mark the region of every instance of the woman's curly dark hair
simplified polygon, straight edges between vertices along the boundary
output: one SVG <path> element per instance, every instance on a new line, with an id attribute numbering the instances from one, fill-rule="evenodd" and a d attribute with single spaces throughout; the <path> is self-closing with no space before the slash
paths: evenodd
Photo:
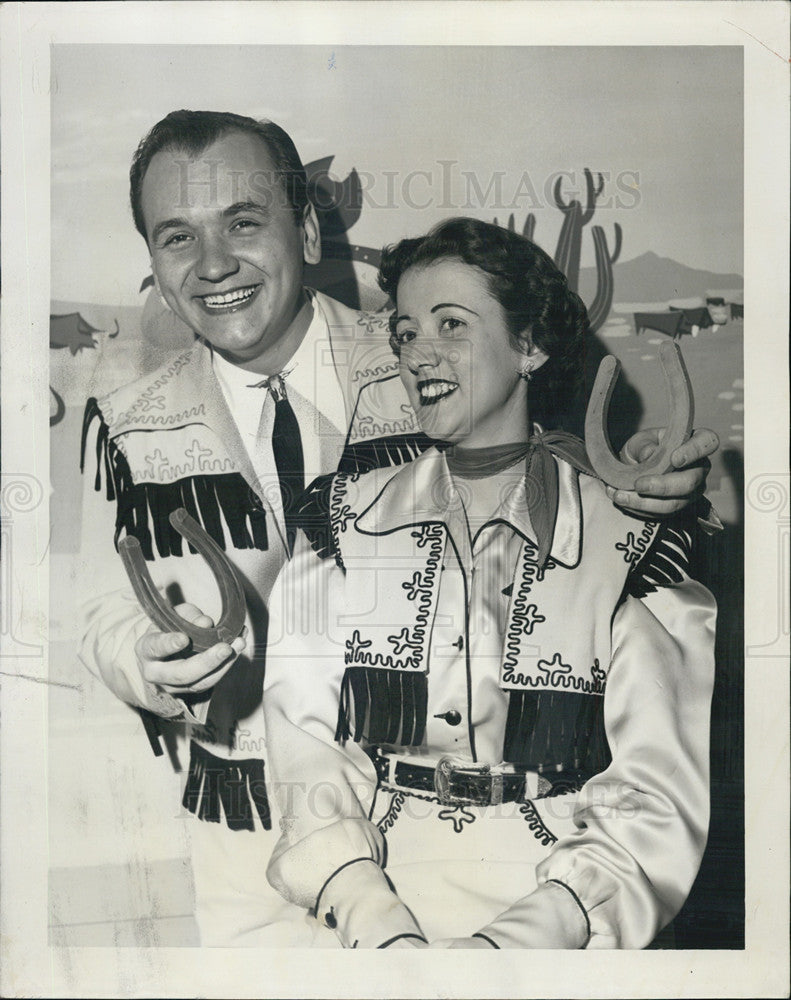
<path id="1" fill-rule="evenodd" d="M 547 426 L 557 427 L 562 425 L 583 382 L 584 353 L 588 327 L 587 311 L 580 297 L 569 289 L 567 280 L 545 251 L 527 239 L 507 229 L 474 219 L 461 217 L 443 221 L 423 237 L 405 239 L 383 250 L 378 283 L 395 304 L 399 279 L 410 268 L 429 264 L 442 259 L 456 259 L 482 270 L 487 276 L 490 292 L 503 308 L 514 343 L 524 350 L 526 334 L 550 359 L 533 373 L 530 385 L 531 416 Z M 398 346 L 391 334 L 391 347 L 398 354 Z"/>

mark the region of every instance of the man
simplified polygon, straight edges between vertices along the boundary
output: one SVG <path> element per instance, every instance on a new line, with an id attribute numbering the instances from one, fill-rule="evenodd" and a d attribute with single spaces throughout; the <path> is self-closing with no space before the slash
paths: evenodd
<path id="1" fill-rule="evenodd" d="M 97 595 L 89 607 L 80 658 L 120 697 L 131 705 L 194 725 L 184 804 L 197 818 L 192 834 L 198 922 L 204 945 L 306 945 L 314 943 L 300 912 L 287 904 L 265 883 L 266 862 L 278 836 L 267 798 L 261 694 L 266 644 L 293 623 L 267 621 L 266 605 L 274 580 L 293 548 L 298 491 L 320 473 L 410 460 L 426 445 L 400 385 L 384 319 L 367 317 L 303 286 L 303 266 L 320 261 L 321 241 L 316 213 L 307 196 L 304 170 L 290 138 L 276 125 L 224 113 L 178 111 L 157 124 L 137 149 L 130 174 L 134 220 L 148 247 L 157 290 L 169 309 L 197 334 L 195 346 L 173 357 L 163 368 L 87 405 L 84 454 L 97 454 L 98 473 L 88 481 L 89 516 L 98 526 L 111 509 L 99 492 L 115 503 L 115 538 L 134 534 L 154 567 L 156 582 L 172 596 L 184 618 L 208 627 L 217 592 L 209 569 L 170 526 L 167 515 L 183 505 L 226 550 L 243 580 L 247 602 L 247 636 L 191 655 L 184 633 L 163 633 L 150 624 L 126 587 L 116 555 L 117 590 Z M 646 484 L 656 498 L 615 497 L 637 509 L 665 512 L 685 505 L 688 496 L 702 487 L 706 472 L 698 466 Z M 716 448 L 716 438 L 703 431 L 676 454 L 678 468 L 697 462 Z M 319 613 L 317 608 L 293 608 L 293 615 Z"/>

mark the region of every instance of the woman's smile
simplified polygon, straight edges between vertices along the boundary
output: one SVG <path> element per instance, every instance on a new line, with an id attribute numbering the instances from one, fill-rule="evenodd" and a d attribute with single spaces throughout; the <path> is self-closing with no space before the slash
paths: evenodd
<path id="1" fill-rule="evenodd" d="M 459 383 L 443 379 L 435 378 L 421 380 L 416 383 L 420 398 L 421 405 L 426 406 L 435 405 L 455 392 L 459 387 Z"/>

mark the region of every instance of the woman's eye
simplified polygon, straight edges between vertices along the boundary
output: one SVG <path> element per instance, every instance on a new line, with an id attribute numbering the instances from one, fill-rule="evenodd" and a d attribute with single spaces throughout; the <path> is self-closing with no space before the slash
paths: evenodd
<path id="1" fill-rule="evenodd" d="M 466 325 L 463 320 L 453 317 L 445 317 L 440 324 L 440 332 L 446 334 L 454 334 L 459 329 Z"/>
<path id="2" fill-rule="evenodd" d="M 402 345 L 411 341 L 414 340 L 416 335 L 414 330 L 405 329 L 403 330 L 395 331 L 394 336 L 393 334 L 395 340 L 398 345 Z"/>

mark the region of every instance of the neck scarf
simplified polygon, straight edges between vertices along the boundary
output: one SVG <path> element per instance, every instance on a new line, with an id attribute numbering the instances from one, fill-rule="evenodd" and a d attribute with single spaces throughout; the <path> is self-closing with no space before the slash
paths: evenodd
<path id="1" fill-rule="evenodd" d="M 550 552 L 558 511 L 558 470 L 552 455 L 556 455 L 578 470 L 592 476 L 596 475 L 589 461 L 583 441 L 574 435 L 561 431 L 535 431 L 527 442 L 483 448 L 466 449 L 453 446 L 447 449 L 446 456 L 451 475 L 469 479 L 478 479 L 497 474 L 526 457 L 525 488 L 529 518 L 536 535 L 539 565 L 543 567 Z"/>

